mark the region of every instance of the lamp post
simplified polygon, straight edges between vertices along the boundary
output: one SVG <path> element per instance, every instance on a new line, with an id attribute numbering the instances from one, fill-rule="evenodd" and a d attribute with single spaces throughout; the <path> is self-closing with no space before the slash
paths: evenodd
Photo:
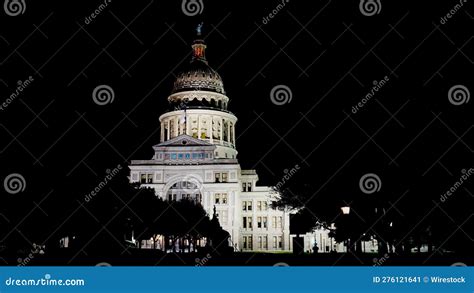
<path id="1" fill-rule="evenodd" d="M 344 216 L 344 217 L 348 217 L 348 216 L 350 213 L 350 206 L 343 206 L 342 208 L 341 206 L 341 210 Z M 350 233 L 349 236 L 346 241 L 346 252 L 348 252 L 350 248 Z M 347 228 L 347 222 L 346 224 L 346 230 Z"/>
<path id="2" fill-rule="evenodd" d="M 341 209 L 344 215 L 348 215 L 350 212 L 350 207 L 348 206 L 343 206 L 345 207 L 341 207 Z"/>

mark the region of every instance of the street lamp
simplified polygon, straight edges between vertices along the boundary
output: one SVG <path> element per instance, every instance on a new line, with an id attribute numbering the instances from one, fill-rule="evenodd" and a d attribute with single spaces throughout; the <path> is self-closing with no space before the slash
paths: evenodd
<path id="1" fill-rule="evenodd" d="M 344 215 L 348 215 L 350 212 L 350 207 L 348 206 L 343 206 L 345 207 L 341 207 L 342 212 Z"/>
<path id="2" fill-rule="evenodd" d="M 343 206 L 342 208 L 341 206 L 342 213 L 347 217 L 349 215 L 350 211 L 350 207 L 348 206 Z M 349 238 L 345 241 L 346 243 L 346 253 L 349 249 L 350 245 L 350 238 Z"/>

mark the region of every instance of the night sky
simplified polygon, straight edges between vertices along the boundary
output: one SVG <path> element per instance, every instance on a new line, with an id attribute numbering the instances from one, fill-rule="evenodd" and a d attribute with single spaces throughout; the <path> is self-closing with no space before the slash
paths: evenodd
<path id="1" fill-rule="evenodd" d="M 305 184 L 314 205 L 330 197 L 348 201 L 385 195 L 400 206 L 414 205 L 421 219 L 435 208 L 447 224 L 447 238 L 454 231 L 469 231 L 472 236 L 473 177 L 466 181 L 439 210 L 440 197 L 456 183 L 465 171 L 474 167 L 473 153 L 472 104 L 467 93 L 456 106 L 447 96 L 451 88 L 460 85 L 473 92 L 473 4 L 467 2 L 442 25 L 441 18 L 451 11 L 458 1 L 418 1 L 417 5 L 381 0 L 380 10 L 373 16 L 364 16 L 357 1 L 289 1 L 271 18 L 267 18 L 281 1 L 204 1 L 201 15 L 187 16 L 183 11 L 181 1 L 140 1 L 124 3 L 113 1 L 94 19 L 85 20 L 103 1 L 74 1 L 43 2 L 26 0 L 26 11 L 18 16 L 9 16 L 0 10 L 0 103 L 15 92 L 19 81 L 34 79 L 9 105 L 0 111 L 1 134 L 0 177 L 3 181 L 11 173 L 22 174 L 26 183 L 25 191 L 12 195 L 1 190 L 0 211 L 13 222 L 22 220 L 30 212 L 49 214 L 58 209 L 68 214 L 75 206 L 60 205 L 60 198 L 88 193 L 103 177 L 106 170 L 134 159 L 150 159 L 153 153 L 151 146 L 159 142 L 159 116 L 168 109 L 167 98 L 179 68 L 189 62 L 196 24 L 204 22 L 203 32 L 208 47 L 206 53 L 210 65 L 220 73 L 230 100 L 229 109 L 238 117 L 237 130 L 238 157 L 242 168 L 256 168 L 262 185 L 277 185 L 287 170 L 299 165 L 300 169 L 284 186 L 296 190 Z M 381 181 L 380 194 L 364 194 L 359 187 L 359 178 L 368 173 L 377 174 Z M 113 102 L 100 106 L 92 98 L 93 89 L 100 85 L 109 85 L 115 93 Z M 270 92 L 277 85 L 286 85 L 291 91 L 291 101 L 280 106 L 272 102 Z M 380 80 L 388 80 L 355 114 L 353 110 Z M 54 222 L 47 230 L 54 231 Z"/>

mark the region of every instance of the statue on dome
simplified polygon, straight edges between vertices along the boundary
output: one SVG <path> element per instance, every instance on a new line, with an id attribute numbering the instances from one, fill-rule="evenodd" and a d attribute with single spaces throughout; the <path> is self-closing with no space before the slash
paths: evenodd
<path id="1" fill-rule="evenodd" d="M 199 23 L 196 28 L 197 36 L 201 36 L 202 32 L 203 21 L 202 23 L 201 21 L 200 25 Z"/>

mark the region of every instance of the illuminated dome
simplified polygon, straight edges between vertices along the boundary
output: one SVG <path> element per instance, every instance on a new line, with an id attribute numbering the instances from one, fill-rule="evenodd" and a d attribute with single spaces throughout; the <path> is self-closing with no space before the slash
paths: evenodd
<path id="1" fill-rule="evenodd" d="M 194 55 L 192 60 L 177 76 L 172 92 L 173 93 L 196 90 L 205 91 L 210 91 L 222 94 L 225 94 L 222 80 L 219 74 L 206 63 L 205 56 L 198 58 L 195 57 L 196 51 L 196 41 L 193 45 L 194 51 Z M 200 45 L 205 47 L 204 43 L 199 43 Z"/>
<path id="2" fill-rule="evenodd" d="M 198 30 L 198 38 L 192 43 L 192 58 L 190 62 L 180 70 L 176 77 L 171 94 L 168 98 L 171 108 L 181 108 L 185 103 L 187 108 L 211 108 L 223 110 L 227 110 L 229 99 L 225 93 L 222 79 L 218 73 L 208 65 L 206 58 L 205 51 L 207 46 L 201 37 L 200 30 Z"/>

